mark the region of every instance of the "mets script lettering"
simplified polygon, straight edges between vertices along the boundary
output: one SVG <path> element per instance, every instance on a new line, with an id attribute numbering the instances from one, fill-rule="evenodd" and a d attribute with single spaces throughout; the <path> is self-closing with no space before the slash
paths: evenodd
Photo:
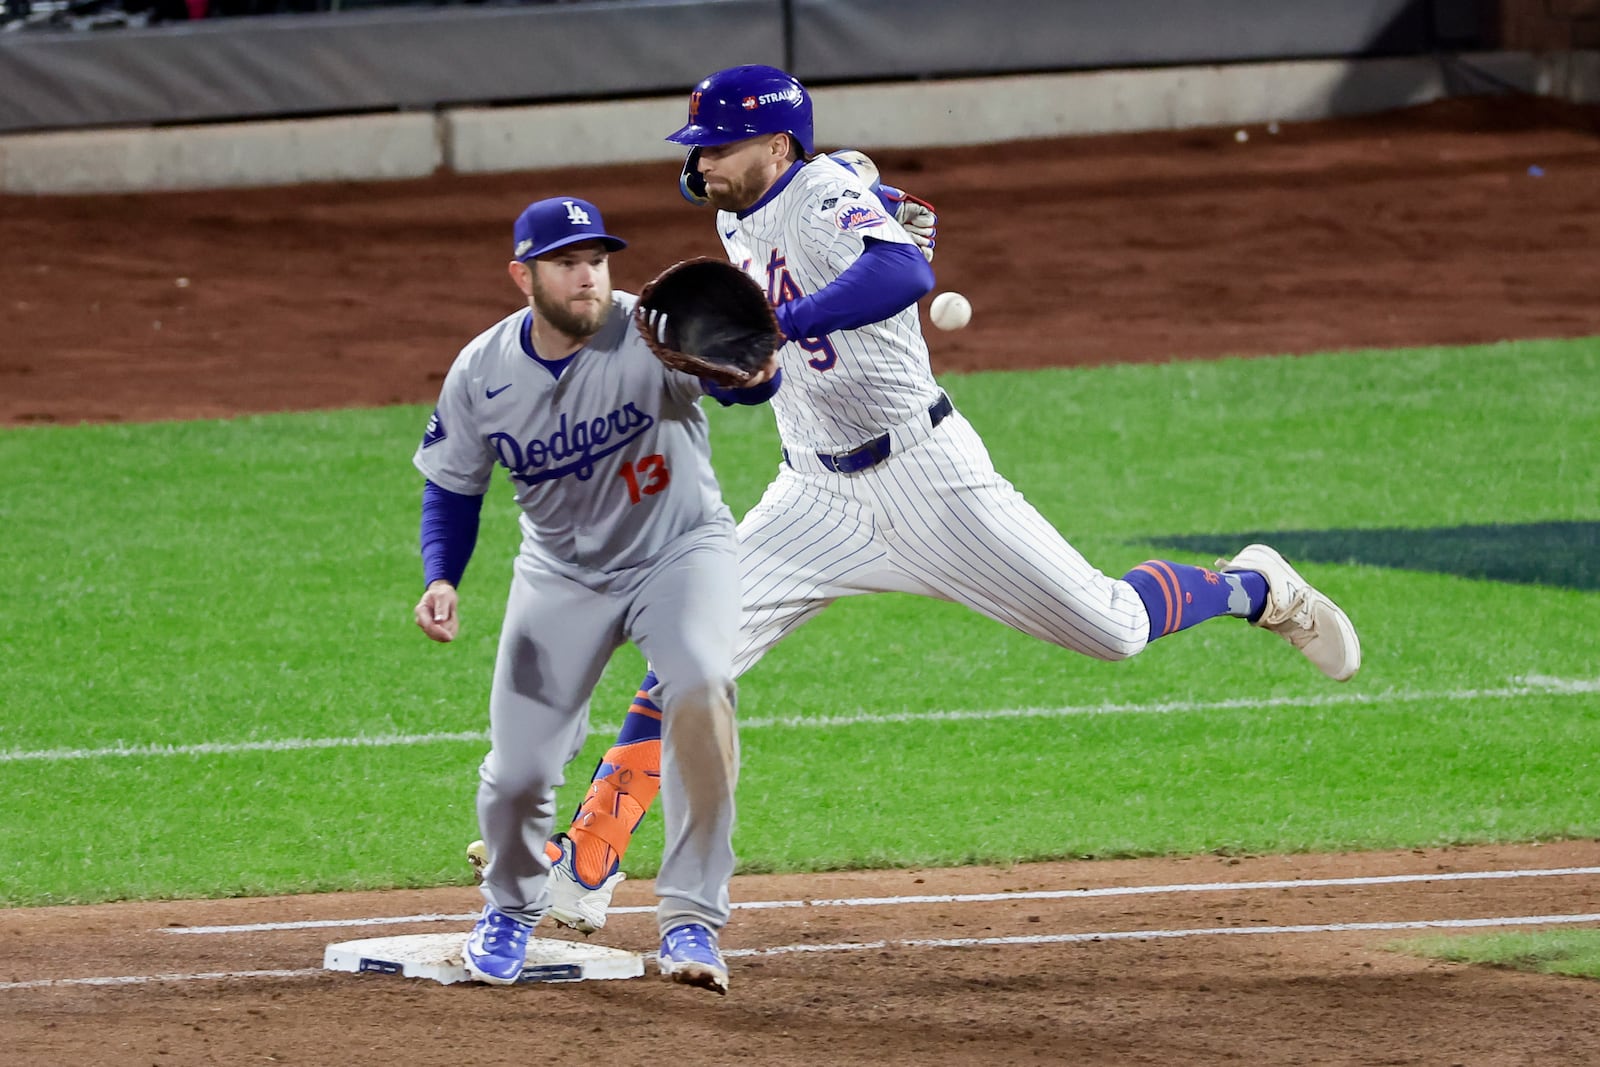
<path id="1" fill-rule="evenodd" d="M 786 258 L 782 256 L 777 248 L 772 248 L 766 266 L 767 281 L 766 290 L 768 301 L 775 309 L 804 295 L 788 270 Z M 807 364 L 817 371 L 831 370 L 837 363 L 837 353 L 828 338 L 824 337 L 800 339 L 798 343 L 803 350 L 810 353 Z"/>
<path id="2" fill-rule="evenodd" d="M 565 412 L 561 416 L 559 426 L 548 438 L 532 438 L 523 445 L 507 432 L 490 433 L 486 439 L 494 450 L 498 459 L 518 482 L 529 485 L 561 478 L 571 474 L 584 482 L 593 476 L 595 461 L 616 451 L 648 431 L 654 424 L 654 417 L 641 411 L 631 402 L 605 416 L 569 420 Z"/>

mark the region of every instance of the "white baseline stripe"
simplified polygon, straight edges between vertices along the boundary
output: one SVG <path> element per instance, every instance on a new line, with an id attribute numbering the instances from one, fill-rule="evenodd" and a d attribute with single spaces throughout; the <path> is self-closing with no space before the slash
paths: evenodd
<path id="1" fill-rule="evenodd" d="M 1026 946 L 1083 942 L 1241 935 L 1300 934 L 1444 928 L 1490 928 L 1494 927 L 1600 923 L 1600 913 L 1581 914 L 1503 917 L 1474 919 L 1397 921 L 1258 927 L 1231 927 L 1167 930 L 1144 930 L 981 938 L 937 939 L 901 939 L 861 943 L 844 943 L 821 945 L 794 945 L 763 949 L 723 950 L 724 957 L 764 956 L 806 952 L 857 951 L 890 947 L 933 948 L 986 946 Z"/>
<path id="2" fill-rule="evenodd" d="M 1341 694 L 1229 699 L 1220 701 L 1185 701 L 982 710 L 916 711 L 823 716 L 784 716 L 740 720 L 740 729 L 830 729 L 856 726 L 921 722 L 988 721 L 1110 714 L 1172 714 L 1213 711 L 1335 707 L 1355 705 L 1378 706 L 1435 702 L 1453 703 L 1484 700 L 1515 700 L 1535 696 L 1568 696 L 1600 693 L 1600 679 L 1565 679 L 1531 675 L 1508 687 L 1433 691 L 1387 691 L 1369 694 Z M 0 764 L 19 762 L 58 762 L 128 757 L 223 755 L 251 752 L 290 752 L 319 749 L 408 747 L 445 743 L 488 742 L 487 730 L 415 734 L 398 734 L 183 744 L 118 744 L 106 747 L 0 751 Z M 596 724 L 591 728 L 598 733 L 615 733 L 621 725 Z"/>
<path id="3" fill-rule="evenodd" d="M 292 921 L 227 925 L 168 927 L 161 928 L 161 932 L 172 934 L 197 934 L 201 935 L 332 928 L 340 928 L 442 922 L 473 922 L 481 915 L 481 910 L 457 914 L 433 913 L 402 916 Z M 657 910 L 653 906 L 626 909 L 630 911 L 652 911 Z M 613 908 L 609 913 L 616 914 L 624 910 Z"/>
<path id="4" fill-rule="evenodd" d="M 1600 867 L 1576 867 L 1568 868 L 1491 871 L 1220 883 L 1187 883 L 1159 885 L 1000 893 L 758 901 L 733 903 L 734 910 L 837 907 L 880 907 L 935 903 L 969 903 L 1185 893 L 1462 881 L 1585 875 L 1600 875 Z M 430 914 L 338 920 L 308 920 L 270 923 L 160 928 L 164 934 L 200 935 L 437 922 L 460 922 L 476 920 L 478 912 L 455 914 Z M 653 906 L 610 907 L 608 915 L 651 913 L 657 909 Z"/>
<path id="5" fill-rule="evenodd" d="M 109 747 L 35 750 L 15 750 L 0 752 L 0 763 L 33 761 L 56 762 L 124 757 L 192 756 L 200 755 L 237 754 L 252 752 L 285 752 L 339 748 L 373 748 L 413 746 L 460 742 L 488 742 L 488 731 L 462 731 L 458 732 L 421 734 L 359 735 L 349 737 L 307 738 L 236 742 L 206 742 L 190 744 L 117 744 Z"/>
<path id="6" fill-rule="evenodd" d="M 940 903 L 972 903 L 1014 900 L 1037 900 L 1187 893 L 1395 884 L 1584 875 L 1600 875 L 1600 867 L 1566 868 L 1376 876 L 1356 876 L 1339 878 L 1274 880 L 1228 883 L 1190 883 L 1144 886 L 1122 886 L 1048 891 L 1044 890 L 978 894 L 901 896 L 895 897 L 827 899 L 796 901 L 751 902 L 732 905 L 736 908 L 760 909 L 798 907 L 851 907 Z"/>
<path id="7" fill-rule="evenodd" d="M 792 945 L 758 949 L 724 950 L 724 956 L 734 958 L 822 952 L 848 952 L 899 948 L 1012 947 L 1084 942 L 1220 936 L 1278 935 L 1444 928 L 1481 928 L 1600 923 L 1600 913 L 1443 920 L 1397 921 L 1261 927 L 1233 927 L 1163 930 L 1111 931 L 1005 937 L 946 939 L 901 939 L 856 943 Z M 0 983 L 0 991 L 71 986 L 113 986 L 170 982 L 262 978 L 295 978 L 326 974 L 324 969 L 296 969 L 161 975 L 71 978 Z"/>
<path id="8" fill-rule="evenodd" d="M 116 986 L 189 981 L 216 981 L 232 979 L 271 978 L 296 978 L 330 973 L 321 967 L 296 969 L 262 970 L 227 972 L 177 973 L 171 974 L 68 978 L 7 982 L 0 982 L 0 991 L 73 986 Z"/>

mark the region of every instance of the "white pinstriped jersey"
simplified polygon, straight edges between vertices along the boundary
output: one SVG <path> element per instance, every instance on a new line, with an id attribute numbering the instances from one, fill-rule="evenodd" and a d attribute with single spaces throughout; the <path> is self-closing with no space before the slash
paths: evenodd
<path id="1" fill-rule="evenodd" d="M 733 669 L 740 675 L 793 630 L 841 597 L 878 592 L 904 592 L 955 601 L 1031 636 L 1105 660 L 1138 653 L 1148 638 L 1149 617 L 1134 587 L 1097 570 L 995 470 L 981 439 L 958 410 L 932 424 L 930 405 L 939 397 L 915 303 L 885 321 L 784 346 L 779 352 L 785 381 L 772 400 L 787 459 L 764 495 L 739 523 L 742 613 Z M 860 257 L 866 237 L 908 244 L 911 239 L 853 172 L 824 155 L 790 171 L 746 217 L 719 211 L 718 226 L 729 257 L 765 287 L 773 304 L 818 292 Z M 887 432 L 893 445 L 887 458 L 853 474 L 818 467 L 816 452 L 847 452 Z"/>
<path id="2" fill-rule="evenodd" d="M 887 320 L 820 338 L 787 342 L 779 352 L 785 382 L 771 402 L 784 445 L 815 451 L 836 452 L 851 449 L 924 411 L 939 396 L 914 303 Z M 743 218 L 727 210 L 718 212 L 718 231 L 730 259 L 763 286 L 774 305 L 821 290 L 862 254 L 865 238 L 910 245 L 911 239 L 856 174 L 824 154 L 790 170 L 782 187 Z"/>

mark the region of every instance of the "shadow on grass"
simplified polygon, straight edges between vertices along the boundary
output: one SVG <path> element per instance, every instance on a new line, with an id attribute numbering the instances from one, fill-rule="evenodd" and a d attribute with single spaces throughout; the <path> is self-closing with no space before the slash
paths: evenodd
<path id="1" fill-rule="evenodd" d="M 1476 579 L 1563 587 L 1587 591 L 1600 590 L 1600 522 L 1571 522 L 1504 524 L 1409 529 L 1346 529 L 1246 532 L 1235 534 L 1156 536 L 1147 542 L 1162 547 L 1222 556 L 1232 554 L 1246 543 L 1259 542 L 1273 546 L 1293 562 L 1352 563 L 1456 575 Z"/>

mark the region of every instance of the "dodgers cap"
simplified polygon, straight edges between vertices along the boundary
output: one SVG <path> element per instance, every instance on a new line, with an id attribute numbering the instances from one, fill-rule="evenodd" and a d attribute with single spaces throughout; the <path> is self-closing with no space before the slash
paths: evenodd
<path id="1" fill-rule="evenodd" d="M 533 202 L 517 218 L 513 230 L 515 260 L 525 262 L 571 244 L 596 240 L 601 241 L 608 251 L 617 251 L 628 246 L 626 242 L 607 233 L 599 210 L 590 202 L 574 197 L 555 197 Z"/>

